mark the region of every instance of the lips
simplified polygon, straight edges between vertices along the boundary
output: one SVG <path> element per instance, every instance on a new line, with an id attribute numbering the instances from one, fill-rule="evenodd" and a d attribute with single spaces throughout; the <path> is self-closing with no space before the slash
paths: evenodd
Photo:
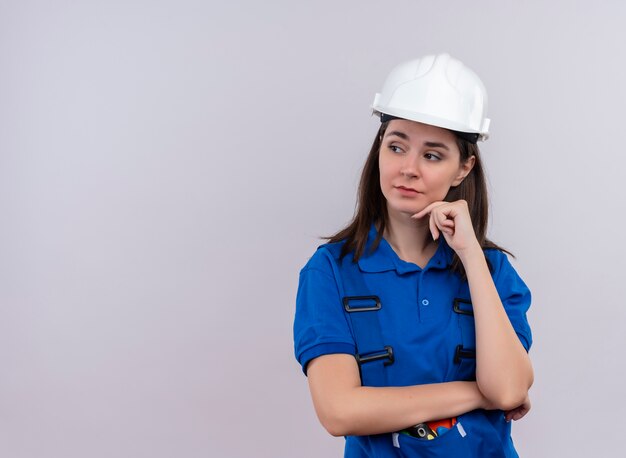
<path id="1" fill-rule="evenodd" d="M 395 186 L 395 189 L 401 194 L 407 196 L 414 196 L 418 194 L 419 194 L 419 192 L 412 188 L 410 188 L 402 186 Z"/>

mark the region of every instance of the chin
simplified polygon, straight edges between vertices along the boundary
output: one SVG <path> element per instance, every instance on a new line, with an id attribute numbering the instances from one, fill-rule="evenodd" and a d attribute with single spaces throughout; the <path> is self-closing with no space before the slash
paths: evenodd
<path id="1" fill-rule="evenodd" d="M 412 216 L 420 211 L 426 207 L 415 205 L 403 205 L 401 206 L 388 206 L 388 213 L 394 213 L 399 215 Z"/>

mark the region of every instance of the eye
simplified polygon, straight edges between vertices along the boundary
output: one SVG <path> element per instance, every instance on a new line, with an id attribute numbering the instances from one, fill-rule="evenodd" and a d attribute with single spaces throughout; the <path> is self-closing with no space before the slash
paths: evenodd
<path id="1" fill-rule="evenodd" d="M 428 160 L 437 161 L 441 160 L 441 157 L 435 153 L 431 152 L 428 152 L 424 154 L 424 157 Z"/>
<path id="2" fill-rule="evenodd" d="M 400 146 L 391 144 L 393 145 L 389 145 L 389 147 L 388 148 L 393 152 L 398 154 L 403 152 L 402 148 Z"/>

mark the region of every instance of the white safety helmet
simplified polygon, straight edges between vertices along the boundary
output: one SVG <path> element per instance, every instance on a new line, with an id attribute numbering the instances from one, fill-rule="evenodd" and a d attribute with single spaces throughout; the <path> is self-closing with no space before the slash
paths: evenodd
<path id="1" fill-rule="evenodd" d="M 372 106 L 374 113 L 380 115 L 382 121 L 399 118 L 415 121 L 448 129 L 453 131 L 475 144 L 477 140 L 485 141 L 488 137 L 490 119 L 486 118 L 487 96 L 485 87 L 476 74 L 461 62 L 446 54 L 427 56 L 401 64 L 392 70 L 385 82 L 381 93 L 377 93 Z"/>

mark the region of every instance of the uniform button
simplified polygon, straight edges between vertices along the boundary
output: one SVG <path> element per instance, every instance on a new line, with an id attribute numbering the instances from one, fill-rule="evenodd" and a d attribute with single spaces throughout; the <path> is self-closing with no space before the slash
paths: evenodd
<path id="1" fill-rule="evenodd" d="M 427 299 L 423 299 L 422 301 L 422 305 L 426 306 L 429 305 L 429 301 Z"/>

